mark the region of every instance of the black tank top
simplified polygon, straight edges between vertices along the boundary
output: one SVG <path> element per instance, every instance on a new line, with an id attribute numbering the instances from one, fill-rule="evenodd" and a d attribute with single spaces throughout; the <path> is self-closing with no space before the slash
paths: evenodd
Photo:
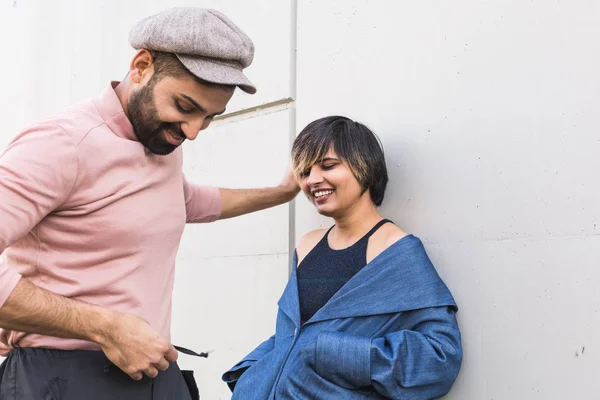
<path id="1" fill-rule="evenodd" d="M 297 275 L 301 320 L 302 325 L 309 320 L 319 309 L 325 305 L 338 290 L 367 264 L 367 248 L 369 238 L 384 224 L 391 221 L 384 219 L 379 222 L 365 235 L 350 247 L 340 250 L 331 249 L 328 243 L 328 235 L 333 227 L 331 227 L 320 241 L 306 256 L 298 267 Z"/>

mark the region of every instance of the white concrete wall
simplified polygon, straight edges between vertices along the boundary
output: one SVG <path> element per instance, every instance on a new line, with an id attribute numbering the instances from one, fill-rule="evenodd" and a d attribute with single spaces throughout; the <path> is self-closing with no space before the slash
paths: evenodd
<path id="1" fill-rule="evenodd" d="M 237 94 L 227 116 L 185 147 L 185 170 L 190 180 L 234 187 L 277 184 L 285 167 L 291 136 L 315 118 L 339 112 L 366 123 L 381 136 L 386 152 L 391 180 L 382 213 L 421 238 L 460 306 L 459 318 L 464 337 L 465 358 L 461 374 L 448 400 L 595 399 L 599 396 L 600 336 L 598 283 L 600 192 L 596 186 L 600 145 L 600 121 L 596 109 L 600 103 L 600 5 L 592 1 L 482 1 L 254 0 L 210 0 L 201 4 L 227 12 L 256 42 L 256 61 L 248 72 L 260 89 L 256 96 Z M 182 365 L 195 368 L 203 399 L 228 399 L 228 389 L 218 380 L 221 372 L 272 332 L 277 300 L 287 279 L 290 242 L 309 230 L 332 223 L 317 215 L 302 196 L 294 204 L 229 221 L 187 227 L 180 252 L 174 302 L 173 338 L 177 343 L 199 350 L 214 350 L 207 361 L 181 357 Z M 171 6 L 199 4 L 194 1 L 78 1 L 7 0 L 0 2 L 0 77 L 1 148 L 28 122 L 80 100 L 97 95 L 110 80 L 123 78 L 133 51 L 126 42 L 129 29 L 138 18 Z"/>

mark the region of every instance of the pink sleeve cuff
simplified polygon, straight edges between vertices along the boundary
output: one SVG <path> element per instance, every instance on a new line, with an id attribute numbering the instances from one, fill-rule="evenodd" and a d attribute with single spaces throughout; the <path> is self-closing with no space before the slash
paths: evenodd
<path id="1" fill-rule="evenodd" d="M 186 222 L 190 223 L 205 222 L 212 222 L 219 218 L 221 211 L 221 197 L 219 188 L 210 186 L 204 186 L 191 184 L 187 183 L 185 196 L 186 204 Z"/>

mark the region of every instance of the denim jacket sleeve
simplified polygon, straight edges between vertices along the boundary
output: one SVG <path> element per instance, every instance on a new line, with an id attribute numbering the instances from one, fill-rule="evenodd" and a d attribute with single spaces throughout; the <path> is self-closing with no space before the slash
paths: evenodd
<path id="1" fill-rule="evenodd" d="M 274 335 L 262 343 L 255 349 L 229 370 L 222 375 L 222 380 L 227 383 L 230 389 L 233 390 L 237 381 L 244 372 L 251 366 L 262 358 L 271 351 L 274 349 L 275 335 Z"/>
<path id="2" fill-rule="evenodd" d="M 372 338 L 362 337 L 341 332 L 322 332 L 318 337 L 315 346 L 304 355 L 308 363 L 323 377 L 341 386 L 352 389 L 371 386 L 380 394 L 389 398 L 432 399 L 442 396 L 448 392 L 457 376 L 462 360 L 462 346 L 454 309 L 450 307 L 436 307 L 406 312 L 412 328 L 389 333 L 381 337 Z"/>

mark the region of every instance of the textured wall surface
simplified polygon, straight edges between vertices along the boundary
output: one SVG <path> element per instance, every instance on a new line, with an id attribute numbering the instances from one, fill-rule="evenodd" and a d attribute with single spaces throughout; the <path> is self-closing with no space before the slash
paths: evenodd
<path id="1" fill-rule="evenodd" d="M 330 114 L 343 114 L 367 124 L 381 137 L 386 151 L 390 180 L 382 213 L 420 238 L 458 302 L 465 354 L 462 372 L 448 399 L 493 400 L 596 399 L 600 390 L 600 325 L 599 321 L 600 193 L 596 181 L 600 167 L 600 75 L 600 5 L 592 1 L 481 1 L 255 0 L 208 0 L 200 5 L 224 11 L 256 41 L 256 60 L 247 73 L 260 89 L 256 97 L 237 93 L 227 113 L 193 143 L 185 144 L 185 173 L 191 181 L 238 188 L 277 184 L 282 176 L 293 136 L 311 120 Z M 213 350 L 208 360 L 180 357 L 183 366 L 195 368 L 202 398 L 229 399 L 229 390 L 220 381 L 220 374 L 273 331 L 277 300 L 287 280 L 289 255 L 297 238 L 310 230 L 333 223 L 318 215 L 302 195 L 294 203 L 240 218 L 204 225 L 188 226 L 179 252 L 173 316 L 173 342 L 199 351 Z M 72 103 L 98 95 L 109 81 L 123 79 L 134 52 L 126 42 L 130 27 L 142 17 L 174 5 L 199 5 L 193 1 L 76 1 L 8 0 L 0 3 L 0 41 L 2 48 L 0 107 L 3 122 L 0 149 L 26 124 Z"/>

